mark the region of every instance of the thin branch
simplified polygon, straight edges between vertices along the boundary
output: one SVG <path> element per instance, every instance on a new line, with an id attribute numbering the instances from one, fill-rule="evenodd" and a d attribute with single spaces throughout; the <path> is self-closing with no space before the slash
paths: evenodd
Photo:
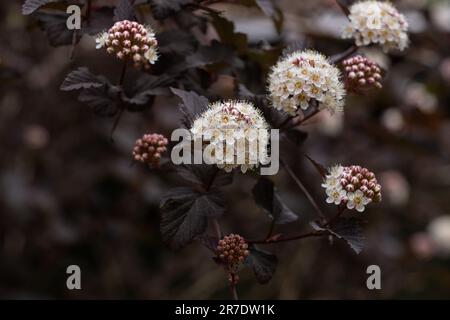
<path id="1" fill-rule="evenodd" d="M 343 52 L 332 56 L 330 59 L 332 63 L 337 64 L 349 57 L 358 50 L 358 46 L 354 45 L 352 46 Z"/>
<path id="2" fill-rule="evenodd" d="M 123 102 L 121 98 L 121 95 L 123 91 L 123 85 L 125 78 L 127 67 L 127 60 L 125 60 L 123 64 L 120 76 L 118 82 L 117 86 L 119 87 L 119 91 L 117 95 L 117 98 L 119 102 L 119 110 L 117 115 L 114 121 L 113 125 L 111 129 L 110 136 L 111 141 L 113 141 L 112 137 L 114 132 L 118 125 L 122 116 L 124 109 Z"/>
<path id="3" fill-rule="evenodd" d="M 200 2 L 202 3 L 200 4 L 205 5 L 209 5 L 222 2 L 224 3 L 228 2 L 225 0 L 204 0 Z M 228 1 L 230 2 L 231 2 L 233 1 Z"/>
<path id="4" fill-rule="evenodd" d="M 283 131 L 293 128 L 301 124 L 314 116 L 319 113 L 323 109 L 319 109 L 319 104 L 317 100 L 315 100 L 311 102 L 311 103 L 314 108 L 314 111 L 305 116 L 301 117 L 299 115 L 295 116 L 291 116 L 286 119 L 282 123 L 279 127 L 280 130 Z M 288 123 L 291 122 L 290 124 Z"/>
<path id="5" fill-rule="evenodd" d="M 77 30 L 76 28 L 73 32 L 72 37 L 72 41 L 70 53 L 69 58 L 71 60 L 73 60 L 75 52 L 75 50 L 77 42 L 77 37 L 78 35 Z"/>
<path id="6" fill-rule="evenodd" d="M 125 60 L 123 64 L 121 74 L 118 82 L 118 86 L 122 86 L 124 81 L 127 68 L 127 60 Z"/>
<path id="7" fill-rule="evenodd" d="M 211 221 L 216 235 L 219 240 L 222 238 L 222 233 L 220 225 L 217 219 L 212 219 Z"/>
<path id="8" fill-rule="evenodd" d="M 324 231 L 313 231 L 311 232 L 305 233 L 288 237 L 282 237 L 275 239 L 254 240 L 254 241 L 250 240 L 246 241 L 250 244 L 270 244 L 284 242 L 291 241 L 308 238 L 312 237 L 316 237 L 323 236 L 328 234 L 328 232 Z"/>
<path id="9" fill-rule="evenodd" d="M 275 219 L 272 219 L 269 229 L 269 230 L 266 236 L 266 239 L 269 239 L 272 235 L 273 231 L 275 227 Z"/>
<path id="10" fill-rule="evenodd" d="M 287 164 L 284 160 L 280 159 L 280 162 L 287 172 L 299 187 L 303 192 L 306 196 L 315 209 L 320 218 L 321 218 L 322 222 L 326 222 L 326 217 L 321 210 L 312 196 L 304 185 Z"/>
<path id="11" fill-rule="evenodd" d="M 230 290 L 233 300 L 239 300 L 239 298 L 237 292 L 236 284 L 235 279 L 235 275 L 234 273 L 230 273 L 231 278 L 230 285 Z"/>
<path id="12" fill-rule="evenodd" d="M 221 14 L 221 11 L 216 10 L 212 8 L 208 7 L 204 5 L 192 3 L 192 4 L 187 5 L 189 6 L 196 9 L 202 10 L 215 14 Z"/>
<path id="13" fill-rule="evenodd" d="M 296 125 L 299 125 L 308 120 L 323 110 L 321 109 L 316 108 L 315 110 L 300 120 Z"/>
<path id="14" fill-rule="evenodd" d="M 340 8 L 347 17 L 347 19 L 350 13 L 350 12 L 348 8 L 345 4 L 343 4 L 341 0 L 336 0 L 337 3 Z"/>

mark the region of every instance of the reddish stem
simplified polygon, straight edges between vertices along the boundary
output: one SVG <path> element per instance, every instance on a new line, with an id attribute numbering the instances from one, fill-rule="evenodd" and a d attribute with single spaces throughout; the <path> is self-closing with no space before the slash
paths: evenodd
<path id="1" fill-rule="evenodd" d="M 271 239 L 258 240 L 250 241 L 252 240 L 246 241 L 250 244 L 268 244 L 284 242 L 302 239 L 311 237 L 315 237 L 322 236 L 327 234 L 327 232 L 323 231 L 313 231 L 306 233 L 292 236 L 288 237 L 282 237 L 275 239 L 271 240 Z"/>

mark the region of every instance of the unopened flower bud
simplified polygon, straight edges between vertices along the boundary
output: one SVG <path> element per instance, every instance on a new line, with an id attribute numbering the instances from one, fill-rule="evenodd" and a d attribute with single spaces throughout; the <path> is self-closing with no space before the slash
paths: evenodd
<path id="1" fill-rule="evenodd" d="M 152 166 L 157 167 L 159 163 L 161 157 L 161 153 L 165 152 L 167 149 L 168 140 L 162 135 L 154 133 L 156 134 L 146 134 L 141 138 L 136 141 L 135 146 L 133 150 L 133 155 L 135 160 L 140 162 L 147 163 Z"/>
<path id="2" fill-rule="evenodd" d="M 155 63 L 158 58 L 157 49 L 157 43 L 151 28 L 142 25 L 134 21 L 123 20 L 115 23 L 109 30 L 98 35 L 96 39 L 96 48 L 106 47 L 107 53 L 113 53 L 120 59 L 128 59 L 133 60 L 135 68 L 139 68 L 143 67 L 148 69 L 150 65 Z M 141 53 L 141 55 L 136 56 L 137 53 Z M 149 52 L 152 54 L 145 54 Z"/>

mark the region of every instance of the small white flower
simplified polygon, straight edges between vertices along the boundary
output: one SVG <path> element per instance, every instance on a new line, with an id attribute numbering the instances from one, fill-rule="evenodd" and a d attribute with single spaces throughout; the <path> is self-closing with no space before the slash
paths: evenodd
<path id="1" fill-rule="evenodd" d="M 341 188 L 327 188 L 326 191 L 327 196 L 328 196 L 326 200 L 327 203 L 333 203 L 336 205 L 338 205 L 345 199 L 346 195 L 346 191 Z"/>
<path id="2" fill-rule="evenodd" d="M 335 188 L 342 187 L 338 178 L 332 177 L 326 177 L 325 181 L 321 185 L 322 187 L 327 188 Z"/>
<path id="3" fill-rule="evenodd" d="M 365 197 L 363 192 L 359 190 L 356 191 L 347 193 L 348 202 L 347 203 L 347 208 L 350 209 L 354 209 L 354 208 L 359 212 L 363 212 L 365 209 L 365 205 L 366 205 L 371 201 L 369 198 Z"/>
<path id="4" fill-rule="evenodd" d="M 344 87 L 340 79 L 341 75 L 339 69 L 332 65 L 325 56 L 317 52 L 310 50 L 304 51 L 297 51 L 279 60 L 270 73 L 268 88 L 272 102 L 272 106 L 278 110 L 282 110 L 294 116 L 298 109 L 307 110 L 311 101 L 315 101 L 319 102 L 319 108 L 326 108 L 331 112 L 342 111 L 344 103 L 343 98 L 345 94 Z"/>
<path id="5" fill-rule="evenodd" d="M 364 211 L 366 205 L 373 201 L 374 202 L 381 202 L 381 187 L 378 183 L 373 172 L 372 172 L 367 169 L 357 165 L 347 166 L 335 165 L 337 166 L 330 167 L 321 186 L 326 189 L 327 198 L 326 203 L 333 203 L 337 205 L 344 203 L 348 209 L 355 209 L 360 212 Z"/>
<path id="6" fill-rule="evenodd" d="M 342 38 L 354 38 L 357 46 L 365 46 L 374 43 L 379 43 L 385 52 L 394 49 L 404 50 L 408 45 L 409 40 L 407 34 L 408 24 L 404 16 L 398 12 L 396 8 L 389 2 L 383 1 L 366 0 L 354 3 L 350 8 L 349 21 L 344 28 L 342 34 Z"/>
<path id="7" fill-rule="evenodd" d="M 102 32 L 97 36 L 95 40 L 96 44 L 96 49 L 99 49 L 105 46 L 106 42 L 106 41 L 108 38 L 108 33 L 104 32 Z"/>
<path id="8" fill-rule="evenodd" d="M 196 139 L 200 139 L 214 145 L 223 147 L 223 156 L 221 159 L 217 154 L 213 157 L 209 157 L 219 168 L 229 172 L 235 168 L 240 168 L 243 173 L 261 164 L 267 163 L 268 155 L 269 136 L 268 131 L 269 127 L 267 123 L 259 110 L 254 107 L 251 103 L 243 101 L 231 101 L 218 102 L 210 104 L 207 110 L 195 120 L 190 130 L 194 134 Z M 227 154 L 231 154 L 231 163 L 227 159 Z"/>
<path id="9" fill-rule="evenodd" d="M 341 165 L 335 165 L 329 169 L 329 173 L 330 174 L 326 175 L 334 178 L 340 178 L 344 170 L 344 167 Z"/>
<path id="10" fill-rule="evenodd" d="M 154 64 L 157 60 L 158 59 L 158 55 L 156 49 L 152 47 L 144 53 L 144 58 L 147 59 L 150 64 Z"/>

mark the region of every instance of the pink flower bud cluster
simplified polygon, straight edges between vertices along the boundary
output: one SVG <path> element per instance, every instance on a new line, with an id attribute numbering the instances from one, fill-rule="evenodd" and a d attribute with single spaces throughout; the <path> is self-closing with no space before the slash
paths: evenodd
<path id="1" fill-rule="evenodd" d="M 97 43 L 97 48 L 106 47 L 107 53 L 114 54 L 120 59 L 130 59 L 136 68 L 147 68 L 157 60 L 157 41 L 154 32 L 150 27 L 142 25 L 134 21 L 123 20 L 115 23 L 106 33 L 100 34 L 96 41 Z"/>
<path id="2" fill-rule="evenodd" d="M 360 212 L 364 211 L 366 205 L 372 202 L 380 202 L 382 198 L 381 195 L 381 187 L 376 180 L 374 173 L 363 167 L 355 165 L 344 167 L 339 164 L 328 169 L 328 173 L 325 177 L 324 182 L 322 185 L 326 190 L 327 197 L 326 202 L 338 205 L 342 203 L 349 209 L 355 209 Z"/>
<path id="3" fill-rule="evenodd" d="M 216 249 L 218 258 L 223 262 L 227 264 L 230 268 L 234 268 L 240 263 L 244 261 L 249 254 L 248 245 L 243 237 L 239 235 L 235 234 L 231 234 L 226 236 L 220 240 Z"/>
<path id="4" fill-rule="evenodd" d="M 167 149 L 168 139 L 163 136 L 164 135 L 153 133 L 155 134 L 146 134 L 141 138 L 136 141 L 135 146 L 132 153 L 135 160 L 144 163 L 157 167 L 161 158 L 162 153 L 166 152 Z"/>
<path id="5" fill-rule="evenodd" d="M 382 88 L 381 82 L 380 82 L 382 78 L 381 73 L 381 68 L 374 62 L 364 57 L 357 55 L 359 56 L 352 57 L 345 60 L 342 63 L 345 72 L 346 82 L 348 89 L 352 90 L 374 88 Z"/>
<path id="6" fill-rule="evenodd" d="M 355 192 L 359 190 L 369 199 L 374 202 L 380 202 L 382 198 L 381 193 L 381 185 L 377 181 L 375 174 L 367 169 L 357 165 L 351 165 L 353 166 L 344 167 L 344 170 L 340 180 L 340 183 L 344 189 L 348 192 Z"/>

